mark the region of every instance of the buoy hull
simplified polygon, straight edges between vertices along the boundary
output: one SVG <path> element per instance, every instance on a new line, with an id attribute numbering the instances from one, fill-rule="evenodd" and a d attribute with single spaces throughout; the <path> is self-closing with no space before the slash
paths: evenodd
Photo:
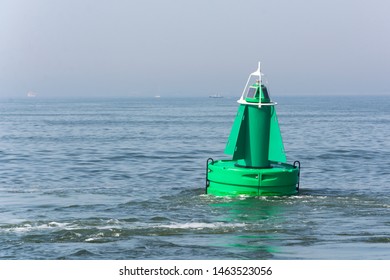
<path id="1" fill-rule="evenodd" d="M 299 175 L 299 167 L 285 163 L 279 163 L 270 161 L 270 168 L 253 168 L 241 167 L 237 165 L 237 161 L 229 160 L 218 160 L 220 161 L 209 162 L 207 166 L 207 177 L 206 190 L 207 194 L 211 194 L 217 196 L 236 196 L 240 195 L 251 196 L 274 196 L 293 195 L 298 193 Z"/>

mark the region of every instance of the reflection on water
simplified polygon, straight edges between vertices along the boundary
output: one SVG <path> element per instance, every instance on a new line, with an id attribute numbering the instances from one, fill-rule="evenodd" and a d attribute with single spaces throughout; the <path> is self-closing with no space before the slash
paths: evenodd
<path id="1" fill-rule="evenodd" d="M 278 252 L 277 246 L 272 244 L 277 237 L 277 233 L 281 233 L 278 229 L 278 224 L 282 223 L 283 216 L 283 205 L 276 205 L 266 198 L 243 198 L 239 199 L 232 198 L 218 203 L 214 203 L 209 206 L 218 210 L 217 211 L 225 214 L 220 219 L 227 223 L 235 223 L 239 222 L 244 223 L 242 227 L 236 231 L 234 235 L 227 238 L 221 238 L 220 242 L 215 245 L 219 246 L 232 247 L 239 251 L 249 251 L 250 259 L 265 259 L 272 258 L 274 254 Z M 244 253 L 241 257 L 245 258 Z"/>

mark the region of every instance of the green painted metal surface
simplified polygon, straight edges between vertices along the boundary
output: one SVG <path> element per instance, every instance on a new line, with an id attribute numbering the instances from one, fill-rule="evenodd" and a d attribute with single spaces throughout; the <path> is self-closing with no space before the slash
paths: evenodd
<path id="1" fill-rule="evenodd" d="M 240 105 L 235 119 L 225 148 L 224 153 L 228 155 L 232 155 L 234 160 L 242 159 L 245 155 L 245 146 L 246 128 L 248 124 L 246 123 L 247 115 L 247 105 Z M 282 139 L 281 132 L 279 127 L 278 120 L 276 112 L 276 108 L 272 105 L 271 110 L 270 131 L 269 138 L 270 136 L 269 145 L 268 160 L 279 162 L 286 162 L 286 156 Z"/>
<path id="2" fill-rule="evenodd" d="M 244 156 L 244 141 L 246 124 L 244 123 L 246 116 L 247 106 L 244 105 L 240 105 L 229 136 L 227 144 L 225 148 L 224 153 L 228 155 L 234 155 L 236 156 L 232 158 L 243 158 Z"/>
<path id="3" fill-rule="evenodd" d="M 259 196 L 263 196 L 292 195 L 297 193 L 297 185 L 299 178 L 299 169 L 289 164 L 280 164 L 275 162 L 271 162 L 272 168 L 244 168 L 236 166 L 236 162 L 232 160 L 221 160 L 208 164 L 208 175 L 209 185 L 206 193 L 218 196 L 223 196 L 227 195 L 234 196 L 238 195 Z"/>
<path id="4" fill-rule="evenodd" d="M 287 161 L 283 143 L 280 129 L 279 127 L 277 115 L 275 106 L 272 106 L 271 111 L 270 135 L 269 148 L 269 152 L 268 159 L 271 161 L 286 163 Z"/>
<path id="5" fill-rule="evenodd" d="M 252 106 L 248 105 L 247 108 L 247 116 L 244 123 L 246 126 L 244 130 L 245 132 L 243 138 L 245 139 L 239 143 L 244 147 L 238 147 L 237 150 L 244 150 L 244 158 L 239 158 L 235 155 L 233 155 L 233 160 L 237 160 L 237 164 L 246 167 L 266 168 L 269 167 L 268 155 L 269 151 L 270 120 L 271 115 L 270 112 L 270 106 L 264 106 L 260 108 L 257 106 Z"/>

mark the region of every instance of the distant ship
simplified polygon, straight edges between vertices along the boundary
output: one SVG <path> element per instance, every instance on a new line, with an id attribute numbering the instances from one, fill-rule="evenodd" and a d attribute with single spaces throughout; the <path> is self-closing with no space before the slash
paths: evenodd
<path id="1" fill-rule="evenodd" d="M 209 98 L 223 98 L 223 96 L 219 94 L 213 94 L 215 95 L 210 95 Z"/>
<path id="2" fill-rule="evenodd" d="M 32 98 L 36 97 L 37 95 L 35 92 L 31 91 L 30 90 L 27 94 L 27 97 Z"/>

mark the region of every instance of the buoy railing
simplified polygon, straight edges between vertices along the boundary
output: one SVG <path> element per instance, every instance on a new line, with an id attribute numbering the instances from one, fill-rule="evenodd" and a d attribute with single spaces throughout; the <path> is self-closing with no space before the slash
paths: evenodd
<path id="1" fill-rule="evenodd" d="M 295 168 L 299 167 L 298 168 L 298 177 L 297 188 L 296 186 L 297 191 L 299 191 L 300 181 L 300 172 L 301 166 L 300 161 L 294 161 L 293 166 Z"/>
<path id="2" fill-rule="evenodd" d="M 214 164 L 214 160 L 212 158 L 208 158 L 206 164 L 206 177 L 205 192 L 207 195 L 207 190 L 210 184 L 210 182 L 208 178 L 209 169 L 208 167 L 210 163 L 213 164 Z"/>

